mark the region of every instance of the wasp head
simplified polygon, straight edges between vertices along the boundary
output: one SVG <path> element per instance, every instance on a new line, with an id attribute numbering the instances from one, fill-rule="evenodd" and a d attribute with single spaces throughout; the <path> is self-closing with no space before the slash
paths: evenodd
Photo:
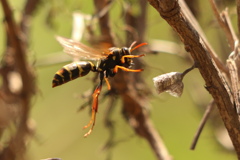
<path id="1" fill-rule="evenodd" d="M 139 44 L 133 48 L 133 47 L 136 43 L 136 41 L 134 41 L 130 46 L 129 48 L 125 47 L 124 46 L 121 50 L 123 54 L 122 56 L 124 57 L 124 61 L 125 61 L 124 65 L 127 67 L 131 66 L 133 63 L 132 58 L 136 57 L 140 57 L 143 55 L 135 56 L 128 56 L 126 55 L 131 55 L 131 52 L 140 47 L 147 44 L 148 43 L 143 43 Z"/>
<path id="2" fill-rule="evenodd" d="M 127 67 L 131 66 L 133 63 L 132 59 L 127 57 L 125 57 L 123 56 L 130 55 L 131 55 L 131 48 L 124 47 L 120 49 L 122 50 L 121 51 L 122 55 L 120 55 L 124 57 L 124 66 Z"/>

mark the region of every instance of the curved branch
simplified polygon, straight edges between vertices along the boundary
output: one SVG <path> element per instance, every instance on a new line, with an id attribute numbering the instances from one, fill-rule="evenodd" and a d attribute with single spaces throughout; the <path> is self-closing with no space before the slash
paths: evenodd
<path id="1" fill-rule="evenodd" d="M 24 159 L 24 155 L 26 150 L 26 142 L 27 138 L 31 135 L 31 128 L 28 126 L 29 114 L 31 106 L 31 99 L 35 91 L 35 79 L 33 71 L 27 60 L 27 45 L 25 40 L 24 40 L 26 36 L 23 31 L 16 22 L 13 16 L 13 13 L 9 4 L 7 0 L 0 0 L 5 18 L 4 22 L 7 36 L 7 42 L 5 54 L 2 61 L 1 75 L 7 85 L 2 85 L 0 92 L 0 103 L 7 109 L 6 113 L 11 112 L 11 108 L 15 108 L 16 114 L 9 117 L 10 120 L 14 121 L 16 132 L 12 135 L 11 135 L 7 146 L 2 150 L 1 149 L 0 158 L 1 160 L 10 159 Z M 15 77 L 9 77 L 14 73 Z M 11 89 L 14 85 L 17 89 Z M 27 3 L 31 1 L 33 0 L 28 0 Z M 4 131 L 2 129 L 0 132 Z"/>

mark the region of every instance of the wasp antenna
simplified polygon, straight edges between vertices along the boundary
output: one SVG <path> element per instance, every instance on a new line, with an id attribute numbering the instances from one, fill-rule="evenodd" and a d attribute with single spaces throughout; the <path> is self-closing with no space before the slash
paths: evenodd
<path id="1" fill-rule="evenodd" d="M 131 51 L 131 48 L 135 45 L 137 41 L 133 41 L 129 48 L 130 48 Z"/>
<path id="2" fill-rule="evenodd" d="M 137 42 L 135 40 L 130 47 L 130 52 L 131 52 L 136 49 L 144 45 L 147 45 L 147 43 L 142 43 L 136 46 L 132 49 L 131 47 Z"/>

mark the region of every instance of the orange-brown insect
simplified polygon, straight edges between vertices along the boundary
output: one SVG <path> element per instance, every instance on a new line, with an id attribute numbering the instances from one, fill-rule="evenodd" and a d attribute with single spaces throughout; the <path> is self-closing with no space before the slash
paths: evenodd
<path id="1" fill-rule="evenodd" d="M 92 113 L 90 122 L 83 128 L 91 127 L 89 131 L 83 136 L 87 137 L 92 131 L 95 124 L 96 115 L 98 108 L 98 97 L 101 91 L 103 80 L 105 80 L 109 90 L 110 90 L 110 85 L 108 81 L 108 76 L 113 77 L 117 73 L 119 69 L 130 72 L 140 72 L 144 70 L 142 69 L 133 70 L 128 68 L 132 65 L 132 58 L 142 57 L 145 54 L 137 55 L 131 55 L 132 51 L 148 43 L 142 43 L 132 48 L 137 42 L 133 42 L 129 48 L 125 47 L 119 48 L 113 47 L 104 52 L 97 50 L 91 48 L 79 42 L 69 39 L 61 37 L 55 37 L 58 41 L 63 47 L 65 52 L 75 57 L 88 59 L 91 60 L 96 60 L 100 62 L 96 65 L 90 61 L 84 61 L 74 62 L 63 67 L 63 68 L 56 72 L 52 82 L 52 87 L 56 87 L 74 79 L 87 75 L 90 71 L 99 73 L 100 82 L 94 91 L 92 97 L 93 97 L 92 108 Z"/>

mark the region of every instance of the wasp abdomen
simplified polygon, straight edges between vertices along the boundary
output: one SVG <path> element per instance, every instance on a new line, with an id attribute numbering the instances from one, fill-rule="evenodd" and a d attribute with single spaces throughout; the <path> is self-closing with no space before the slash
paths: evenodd
<path id="1" fill-rule="evenodd" d="M 96 69 L 95 65 L 91 62 L 83 61 L 79 61 L 81 62 L 75 62 L 64 66 L 63 68 L 56 72 L 56 73 L 53 79 L 52 83 L 52 87 L 55 87 L 63 84 L 67 82 L 77 78 L 80 77 L 87 75 L 90 71 L 96 71 Z"/>

